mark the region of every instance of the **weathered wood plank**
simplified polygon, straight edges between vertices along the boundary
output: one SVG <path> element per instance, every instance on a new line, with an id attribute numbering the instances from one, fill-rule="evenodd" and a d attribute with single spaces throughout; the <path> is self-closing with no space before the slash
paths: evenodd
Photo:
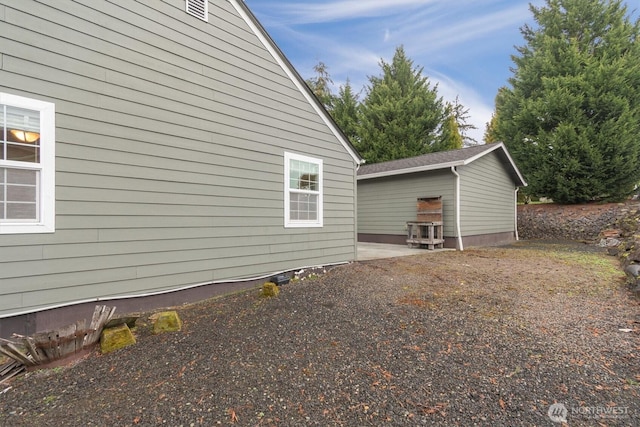
<path id="1" fill-rule="evenodd" d="M 25 371 L 26 367 L 18 361 L 13 361 L 1 366 L 0 367 L 0 385 L 17 375 Z"/>
<path id="2" fill-rule="evenodd" d="M 84 345 L 85 338 L 89 331 L 86 328 L 86 319 L 83 319 L 76 322 L 76 326 L 74 346 L 74 352 L 81 351 Z"/>
<path id="3" fill-rule="evenodd" d="M 13 343 L 7 342 L 0 345 L 0 353 L 1 353 L 27 366 L 32 366 L 36 363 L 22 351 L 16 347 Z"/>
<path id="4" fill-rule="evenodd" d="M 46 361 L 46 359 L 43 353 L 36 346 L 33 339 L 30 337 L 24 337 L 22 341 L 29 352 L 30 356 L 31 356 L 36 364 L 40 364 Z"/>
<path id="5" fill-rule="evenodd" d="M 57 334 L 53 331 L 46 331 L 33 334 L 32 337 L 34 340 L 34 345 L 42 351 L 47 360 L 55 360 L 59 358 L 59 354 L 57 344 Z"/>
<path id="6" fill-rule="evenodd" d="M 110 308 L 106 306 L 96 306 L 92 318 L 87 334 L 85 337 L 83 347 L 85 348 L 94 344 L 99 340 L 101 332 L 103 327 L 112 317 L 117 307 Z"/>
<path id="7" fill-rule="evenodd" d="M 70 324 L 59 329 L 55 332 L 56 336 L 56 341 L 55 343 L 58 350 L 58 357 L 62 358 L 75 353 L 77 348 L 75 348 L 77 325 L 75 324 Z"/>

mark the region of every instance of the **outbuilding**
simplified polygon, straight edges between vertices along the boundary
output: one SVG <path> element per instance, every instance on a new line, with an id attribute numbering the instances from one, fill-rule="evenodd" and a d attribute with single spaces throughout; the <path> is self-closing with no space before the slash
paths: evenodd
<path id="1" fill-rule="evenodd" d="M 358 240 L 364 242 L 406 244 L 408 237 L 407 223 L 418 220 L 420 200 L 432 200 L 441 202 L 442 215 L 441 219 L 444 247 L 462 250 L 466 247 L 499 244 L 517 240 L 517 193 L 526 183 L 504 144 L 496 143 L 443 152 L 437 152 L 415 157 L 361 166 L 358 172 Z"/>

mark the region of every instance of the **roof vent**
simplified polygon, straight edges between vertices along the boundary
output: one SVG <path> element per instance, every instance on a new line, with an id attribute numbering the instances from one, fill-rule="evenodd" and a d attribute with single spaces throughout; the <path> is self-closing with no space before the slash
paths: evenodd
<path id="1" fill-rule="evenodd" d="M 205 21 L 208 21 L 208 0 L 186 0 L 186 11 L 187 13 Z"/>

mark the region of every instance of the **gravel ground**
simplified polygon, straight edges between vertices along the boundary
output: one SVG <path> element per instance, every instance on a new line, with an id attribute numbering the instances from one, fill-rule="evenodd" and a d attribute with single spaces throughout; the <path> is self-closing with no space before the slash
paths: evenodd
<path id="1" fill-rule="evenodd" d="M 443 252 L 350 264 L 282 286 L 279 297 L 264 300 L 256 290 L 177 308 L 184 323 L 182 332 L 151 335 L 147 313 L 136 327 L 137 345 L 105 355 L 94 353 L 68 367 L 31 372 L 0 387 L 0 426 L 119 426 L 148 425 L 329 426 L 426 425 L 459 426 L 556 426 L 548 412 L 554 403 L 553 419 L 574 426 L 640 425 L 639 303 L 628 291 L 614 259 L 566 245 L 537 244 L 528 247 L 472 249 L 461 252 Z"/>

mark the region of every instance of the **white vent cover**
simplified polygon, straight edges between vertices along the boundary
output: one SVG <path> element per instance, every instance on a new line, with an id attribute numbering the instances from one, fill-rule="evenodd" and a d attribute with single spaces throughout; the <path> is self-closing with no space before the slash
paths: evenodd
<path id="1" fill-rule="evenodd" d="M 186 0 L 186 12 L 196 17 L 205 21 L 208 21 L 208 0 Z"/>

